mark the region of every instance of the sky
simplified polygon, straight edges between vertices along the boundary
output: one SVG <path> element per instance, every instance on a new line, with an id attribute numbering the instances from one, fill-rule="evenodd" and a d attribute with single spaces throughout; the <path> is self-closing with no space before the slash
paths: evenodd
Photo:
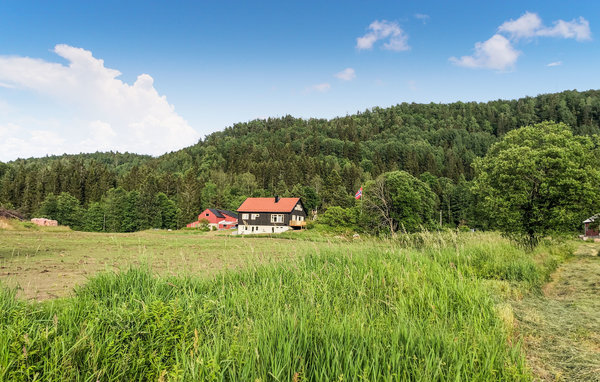
<path id="1" fill-rule="evenodd" d="M 482 101 L 517 98 L 572 89 L 600 89 L 598 32 L 600 23 L 600 2 L 590 1 L 261 1 L 187 1 L 46 1 L 4 0 L 0 2 L 0 161 L 55 154 L 104 151 L 122 151 L 158 155 L 189 146 L 211 133 L 240 122 L 289 115 L 305 118 L 331 118 L 404 102 L 435 103 Z"/>

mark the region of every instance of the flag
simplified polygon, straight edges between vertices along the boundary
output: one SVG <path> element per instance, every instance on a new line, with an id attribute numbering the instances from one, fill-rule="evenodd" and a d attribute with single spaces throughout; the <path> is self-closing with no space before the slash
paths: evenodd
<path id="1" fill-rule="evenodd" d="M 355 199 L 360 199 L 362 196 L 362 187 L 360 187 L 360 189 L 356 192 L 355 197 Z"/>

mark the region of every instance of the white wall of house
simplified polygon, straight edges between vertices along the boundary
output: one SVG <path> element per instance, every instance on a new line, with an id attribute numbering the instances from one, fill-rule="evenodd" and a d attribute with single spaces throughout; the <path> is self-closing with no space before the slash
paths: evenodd
<path id="1" fill-rule="evenodd" d="M 257 225 L 238 225 L 238 234 L 250 234 L 273 233 L 281 233 L 287 231 L 292 228 L 288 226 L 279 226 Z"/>

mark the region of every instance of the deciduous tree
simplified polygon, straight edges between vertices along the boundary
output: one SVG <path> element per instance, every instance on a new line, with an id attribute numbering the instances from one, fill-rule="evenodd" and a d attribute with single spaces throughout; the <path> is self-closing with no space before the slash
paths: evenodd
<path id="1" fill-rule="evenodd" d="M 545 122 L 536 125 L 524 127 L 507 133 L 503 140 L 492 146 L 485 157 L 475 162 L 475 167 L 477 174 L 473 188 L 480 201 L 480 206 L 487 214 L 493 227 L 497 227 L 508 235 L 533 247 L 541 237 L 556 232 L 568 232 L 579 228 L 580 222 L 598 207 L 597 198 L 600 179 L 594 145 L 589 137 L 574 136 L 568 127 L 561 123 Z"/>

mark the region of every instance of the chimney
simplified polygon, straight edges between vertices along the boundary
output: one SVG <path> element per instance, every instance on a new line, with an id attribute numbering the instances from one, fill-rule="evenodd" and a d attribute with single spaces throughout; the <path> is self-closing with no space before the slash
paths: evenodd
<path id="1" fill-rule="evenodd" d="M 275 203 L 278 203 L 280 198 L 278 198 L 280 197 L 276 195 L 275 198 Z"/>

